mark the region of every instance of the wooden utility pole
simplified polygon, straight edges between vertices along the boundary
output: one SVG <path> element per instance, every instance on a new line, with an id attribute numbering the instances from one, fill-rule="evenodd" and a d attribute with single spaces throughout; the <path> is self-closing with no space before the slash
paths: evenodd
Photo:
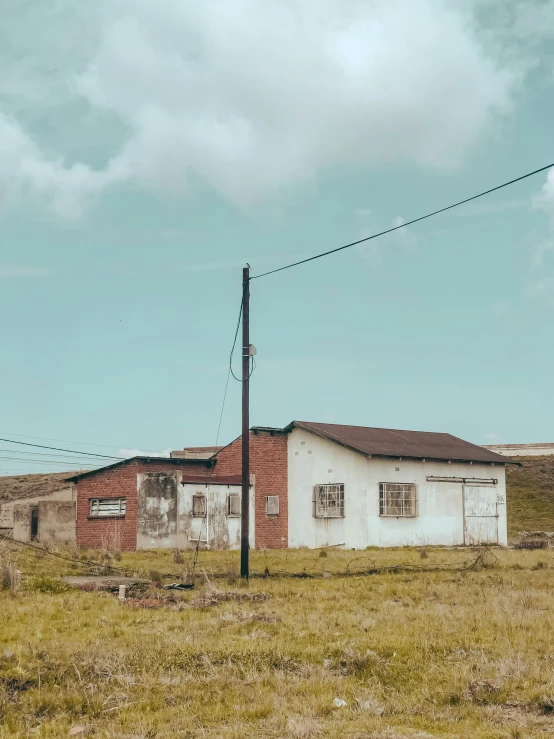
<path id="1" fill-rule="evenodd" d="M 249 387 L 250 365 L 249 309 L 249 278 L 250 267 L 246 266 L 243 270 L 242 326 L 242 456 L 242 485 L 241 508 L 241 578 L 249 579 L 249 492 L 250 480 L 249 457 Z"/>

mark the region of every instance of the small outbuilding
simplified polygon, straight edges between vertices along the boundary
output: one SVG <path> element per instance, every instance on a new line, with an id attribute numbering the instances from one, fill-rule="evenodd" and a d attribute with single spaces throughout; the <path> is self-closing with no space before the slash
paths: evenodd
<path id="1" fill-rule="evenodd" d="M 56 544 L 63 545 L 75 543 L 76 499 L 75 485 L 67 480 L 69 473 L 64 473 L 36 474 L 0 477 L 0 534 L 9 536 L 17 541 L 26 542 L 36 541 L 48 545 Z"/>

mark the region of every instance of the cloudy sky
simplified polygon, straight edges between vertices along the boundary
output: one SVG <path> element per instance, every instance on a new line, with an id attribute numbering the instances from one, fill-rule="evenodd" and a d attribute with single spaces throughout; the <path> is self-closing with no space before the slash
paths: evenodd
<path id="1" fill-rule="evenodd" d="M 3 436 L 85 442 L 77 448 L 163 450 L 186 445 L 214 444 L 239 300 L 241 266 L 247 261 L 259 273 L 398 224 L 554 161 L 554 0 L 302 0 L 110 1 L 4 0 L 0 26 L 0 302 L 4 351 L 1 365 Z M 252 284 L 252 337 L 260 352 L 252 386 L 252 423 L 279 426 L 294 419 L 448 431 L 478 443 L 553 441 L 554 175 L 544 174 L 448 214 L 315 263 L 260 280 Z M 231 383 L 221 433 L 223 443 L 239 433 L 239 384 Z M 30 466 L 4 452 L 0 472 L 13 472 Z"/>

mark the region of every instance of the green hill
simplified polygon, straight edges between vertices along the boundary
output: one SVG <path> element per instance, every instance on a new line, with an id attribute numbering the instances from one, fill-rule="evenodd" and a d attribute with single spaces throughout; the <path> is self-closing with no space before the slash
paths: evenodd
<path id="1" fill-rule="evenodd" d="M 525 457 L 513 458 L 522 465 L 507 465 L 507 491 L 508 535 L 511 539 L 517 536 L 518 531 L 554 531 L 554 455 L 541 457 Z"/>

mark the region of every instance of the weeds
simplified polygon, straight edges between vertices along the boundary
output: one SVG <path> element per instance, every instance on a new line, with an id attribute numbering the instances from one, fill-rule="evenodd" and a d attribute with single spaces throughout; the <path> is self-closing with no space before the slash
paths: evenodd
<path id="1" fill-rule="evenodd" d="M 16 594 L 20 589 L 22 580 L 21 573 L 18 569 L 13 554 L 5 548 L 1 548 L 0 551 L 0 589 L 6 591 L 10 591 L 12 595 Z"/>
<path id="2" fill-rule="evenodd" d="M 87 727 L 90 737 L 124 739 L 181 737 L 287 739 L 321 738 L 376 739 L 431 737 L 435 739 L 541 739 L 551 734 L 554 711 L 551 636 L 554 626 L 554 568 L 535 567 L 546 558 L 544 551 L 495 551 L 495 566 L 451 572 L 459 562 L 467 568 L 476 558 L 476 552 L 432 550 L 433 571 L 422 565 L 418 548 L 366 553 L 375 561 L 375 574 L 344 577 L 353 553 L 336 550 L 322 560 L 318 551 L 251 552 L 252 571 L 261 574 L 266 566 L 273 576 L 251 581 L 247 588 L 226 585 L 234 553 L 202 552 L 199 567 L 220 576 L 196 582 L 196 590 L 179 593 L 146 587 L 129 596 L 162 604 L 156 609 L 120 606 L 116 596 L 106 592 L 54 591 L 65 566 L 21 554 L 18 564 L 27 577 L 19 598 L 0 592 L 0 739 L 67 737 L 73 727 Z M 171 551 L 123 554 L 125 569 L 171 575 L 177 581 L 182 570 Z M 304 572 L 312 576 L 304 579 L 280 578 L 274 574 Z M 363 569 L 369 564 L 362 559 L 352 565 Z M 413 565 L 412 571 L 398 569 L 398 564 Z M 348 705 L 334 709 L 336 697 Z M 320 577 L 327 570 L 333 577 Z"/>

